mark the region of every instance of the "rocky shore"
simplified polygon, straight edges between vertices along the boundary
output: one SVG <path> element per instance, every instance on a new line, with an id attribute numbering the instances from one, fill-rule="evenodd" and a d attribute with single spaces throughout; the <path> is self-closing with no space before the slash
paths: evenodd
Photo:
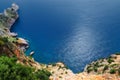
<path id="1" fill-rule="evenodd" d="M 120 54 L 118 53 L 113 55 L 108 58 L 101 59 L 93 62 L 85 67 L 85 70 L 83 72 L 79 73 L 76 74 L 72 72 L 73 71 L 69 69 L 61 62 L 60 62 L 53 64 L 46 65 L 46 64 L 39 63 L 35 61 L 34 60 L 31 56 L 35 53 L 34 52 L 33 50 L 30 54 L 30 56 L 26 56 L 25 53 L 25 52 L 29 45 L 27 41 L 28 40 L 26 40 L 22 38 L 18 37 L 17 33 L 10 32 L 11 27 L 15 22 L 18 18 L 19 16 L 17 12 L 17 11 L 19 8 L 19 6 L 15 4 L 12 4 L 12 7 L 8 8 L 9 9 L 4 10 L 4 13 L 1 13 L 0 16 L 0 56 L 5 55 L 9 57 L 13 57 L 16 56 L 17 58 L 17 63 L 21 63 L 20 64 L 35 68 L 37 72 L 37 70 L 46 70 L 50 72 L 51 73 L 51 77 L 50 75 L 49 80 L 120 80 Z"/>

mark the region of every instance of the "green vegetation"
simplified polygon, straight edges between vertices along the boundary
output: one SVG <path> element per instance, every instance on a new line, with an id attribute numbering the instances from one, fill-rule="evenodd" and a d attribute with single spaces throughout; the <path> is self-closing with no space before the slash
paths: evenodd
<path id="1" fill-rule="evenodd" d="M 93 64 L 92 66 L 91 64 L 86 67 L 88 68 L 86 68 L 88 73 L 89 73 L 94 70 L 93 68 Z"/>
<path id="2" fill-rule="evenodd" d="M 113 64 L 109 66 L 111 67 L 111 68 L 119 66 L 118 64 Z"/>
<path id="3" fill-rule="evenodd" d="M 67 70 L 65 73 L 66 74 L 68 74 Z"/>
<path id="4" fill-rule="evenodd" d="M 0 59 L 0 80 L 49 80 L 49 76 L 51 75 L 50 72 L 49 72 L 45 70 L 39 70 L 35 72 L 35 69 L 24 65 L 18 64 L 16 63 L 17 59 L 15 58 L 10 58 L 5 56 L 1 56 Z"/>
<path id="5" fill-rule="evenodd" d="M 17 42 L 17 38 L 13 37 L 9 37 L 8 40 L 9 42 L 13 42 L 13 43 Z"/>
<path id="6" fill-rule="evenodd" d="M 96 73 L 98 70 L 96 66 L 94 66 L 93 69 Z"/>
<path id="7" fill-rule="evenodd" d="M 108 58 L 107 61 L 109 64 L 113 62 L 115 61 L 111 59 L 113 58 Z"/>
<path id="8" fill-rule="evenodd" d="M 91 68 L 87 68 L 87 72 L 89 73 L 94 70 Z"/>
<path id="9" fill-rule="evenodd" d="M 110 74 L 115 74 L 116 73 L 116 69 L 110 69 Z"/>
<path id="10" fill-rule="evenodd" d="M 6 41 L 7 43 L 7 39 L 4 37 L 0 37 L 0 46 L 6 45 L 5 44 Z"/>
<path id="11" fill-rule="evenodd" d="M 52 74 L 46 70 L 40 70 L 36 72 L 35 75 L 35 76 L 41 80 L 49 80 L 49 76 Z"/>
<path id="12" fill-rule="evenodd" d="M 55 63 L 51 63 L 52 66 L 56 66 L 56 64 Z"/>
<path id="13" fill-rule="evenodd" d="M 65 64 L 63 68 L 69 69 L 70 68 L 66 65 Z"/>
<path id="14" fill-rule="evenodd" d="M 114 54 L 119 55 L 120 55 L 120 52 L 118 52 Z"/>
<path id="15" fill-rule="evenodd" d="M 117 55 L 113 55 L 107 58 L 98 60 L 94 62 L 93 62 L 86 67 L 86 72 L 89 73 L 93 72 L 96 73 L 100 74 L 104 73 L 108 73 L 113 74 L 118 73 L 120 76 L 120 64 L 115 62 L 116 60 L 114 59 L 117 59 Z"/>
<path id="16" fill-rule="evenodd" d="M 99 67 L 99 63 L 97 61 L 94 65 L 94 66 Z"/>
<path id="17" fill-rule="evenodd" d="M 0 38 L 0 46 L 5 44 Z"/>
<path id="18" fill-rule="evenodd" d="M 118 74 L 120 75 L 120 67 L 118 70 Z"/>
<path id="19" fill-rule="evenodd" d="M 107 69 L 108 71 L 109 66 L 107 65 L 105 65 L 103 69 L 103 74 Z"/>

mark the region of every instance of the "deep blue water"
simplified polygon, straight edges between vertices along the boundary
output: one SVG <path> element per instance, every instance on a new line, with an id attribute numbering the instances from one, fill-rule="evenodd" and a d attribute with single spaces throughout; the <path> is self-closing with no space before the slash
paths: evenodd
<path id="1" fill-rule="evenodd" d="M 26 54 L 30 54 L 28 53 L 33 50 L 35 51 L 34 57 L 36 61 L 48 64 L 49 63 L 54 63 L 60 61 L 64 62 L 67 66 L 75 72 L 77 72 L 82 71 L 86 64 L 90 63 L 90 62 L 100 58 L 107 57 L 113 53 L 118 52 L 120 52 L 120 0 L 1 0 L 0 3 L 0 12 L 1 12 L 6 8 L 10 6 L 13 2 L 17 3 L 20 7 L 19 13 L 20 17 L 18 21 L 15 24 L 12 29 L 12 31 L 16 32 L 20 35 L 19 36 L 23 37 L 28 40 L 29 40 L 30 44 L 30 48 Z"/>

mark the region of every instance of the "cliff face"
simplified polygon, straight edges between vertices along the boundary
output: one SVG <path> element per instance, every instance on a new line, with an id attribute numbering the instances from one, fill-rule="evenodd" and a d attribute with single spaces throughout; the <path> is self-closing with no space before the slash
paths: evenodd
<path id="1" fill-rule="evenodd" d="M 11 57 L 15 56 L 16 57 L 17 57 L 19 63 L 26 65 L 35 67 L 37 70 L 37 68 L 41 68 L 40 64 L 39 64 L 32 59 L 31 59 L 24 54 L 25 49 L 27 49 L 28 45 L 27 41 L 25 39 L 21 38 L 18 37 L 16 33 L 10 32 L 11 27 L 18 18 L 19 17 L 17 11 L 19 8 L 16 4 L 12 4 L 12 7 L 8 8 L 9 9 L 4 10 L 4 13 L 1 13 L 0 16 L 0 54 L 1 56 L 4 55 Z"/>
<path id="2" fill-rule="evenodd" d="M 99 74 L 108 73 L 113 74 L 120 75 L 120 53 L 116 53 L 118 54 L 111 55 L 110 57 L 102 59 L 95 61 L 90 64 L 86 66 L 85 71 L 92 74 Z"/>
<path id="3" fill-rule="evenodd" d="M 107 58 L 101 59 L 98 60 L 91 63 L 86 66 L 84 71 L 80 73 L 76 74 L 74 74 L 71 70 L 66 68 L 64 64 L 60 63 L 56 64 L 58 65 L 53 64 L 55 65 L 50 65 L 49 64 L 48 69 L 52 74 L 50 78 L 50 80 L 120 80 L 120 53 L 116 53 L 118 54 L 114 54 Z"/>
<path id="4" fill-rule="evenodd" d="M 19 55 L 16 53 L 15 54 L 15 50 L 19 50 L 18 49 L 15 43 L 13 43 L 17 41 L 17 38 L 13 37 L 11 34 L 10 30 L 11 24 L 12 26 L 18 17 L 18 15 L 16 11 L 16 9 L 15 11 L 12 5 L 12 7 L 5 10 L 3 14 L 2 12 L 0 15 L 0 44 L 1 48 L 0 46 L 0 51 L 1 55 L 3 53 L 5 53 L 9 56 L 13 56 L 13 54 Z"/>
<path id="5" fill-rule="evenodd" d="M 19 38 L 16 33 L 9 32 L 11 27 L 18 18 L 19 17 L 17 11 L 19 8 L 16 4 L 12 4 L 12 7 L 5 10 L 3 14 L 2 12 L 0 15 L 0 56 L 5 55 L 11 57 L 17 57 L 17 63 L 20 63 L 27 66 L 35 68 L 36 70 L 43 69 L 48 70 L 52 75 L 50 76 L 50 80 L 120 80 L 120 76 L 119 78 L 120 72 L 120 55 L 113 55 L 106 59 L 101 59 L 94 62 L 86 66 L 85 71 L 81 72 L 82 73 L 75 74 L 63 64 L 64 63 L 59 62 L 55 64 L 53 64 L 47 65 L 36 62 L 32 57 L 32 59 L 24 54 L 25 51 L 28 47 L 29 46 L 26 40 L 22 38 Z"/>

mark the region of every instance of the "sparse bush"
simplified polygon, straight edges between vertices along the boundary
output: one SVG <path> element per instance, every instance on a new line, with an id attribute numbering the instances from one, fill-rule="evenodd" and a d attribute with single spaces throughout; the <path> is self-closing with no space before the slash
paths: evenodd
<path id="1" fill-rule="evenodd" d="M 93 69 L 96 73 L 98 70 L 96 66 L 94 66 Z"/>
<path id="2" fill-rule="evenodd" d="M 112 68 L 118 66 L 117 64 L 113 64 L 109 66 L 112 67 Z"/>
<path id="3" fill-rule="evenodd" d="M 68 74 L 67 70 L 65 73 L 66 74 Z"/>
<path id="4" fill-rule="evenodd" d="M 110 74 L 115 74 L 116 72 L 116 70 L 115 69 L 111 69 L 110 72 Z"/>
<path id="5" fill-rule="evenodd" d="M 53 66 L 56 66 L 56 64 L 54 63 L 50 64 Z"/>
<path id="6" fill-rule="evenodd" d="M 88 68 L 87 71 L 89 73 L 94 70 L 92 68 Z"/>
<path id="7" fill-rule="evenodd" d="M 103 69 L 103 73 L 104 73 L 106 69 L 107 71 L 109 67 L 108 66 L 108 65 L 105 65 Z"/>
<path id="8" fill-rule="evenodd" d="M 110 58 L 108 58 L 107 61 L 109 64 L 113 62 L 115 61 Z"/>
<path id="9" fill-rule="evenodd" d="M 118 52 L 114 54 L 119 55 L 120 55 L 120 52 Z"/>
<path id="10" fill-rule="evenodd" d="M 118 74 L 120 75 L 120 67 L 118 70 Z"/>
<path id="11" fill-rule="evenodd" d="M 99 67 L 99 63 L 97 61 L 94 65 L 94 66 Z"/>

